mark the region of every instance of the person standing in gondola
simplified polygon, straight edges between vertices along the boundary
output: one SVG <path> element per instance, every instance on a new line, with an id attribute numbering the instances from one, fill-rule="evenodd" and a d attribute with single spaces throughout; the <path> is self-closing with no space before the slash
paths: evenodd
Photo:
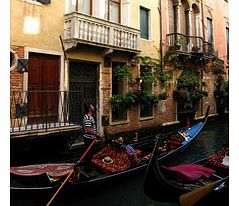
<path id="1" fill-rule="evenodd" d="M 92 103 L 89 103 L 85 105 L 85 114 L 83 118 L 83 131 L 84 133 L 83 138 L 86 149 L 87 149 L 95 138 L 99 138 L 100 137 L 97 131 L 96 123 L 93 116 L 95 111 L 94 106 Z M 94 154 L 95 146 L 93 145 L 91 149 L 90 149 L 85 157 L 85 171 L 87 172 L 91 172 L 92 168 L 91 167 L 91 160 Z"/>

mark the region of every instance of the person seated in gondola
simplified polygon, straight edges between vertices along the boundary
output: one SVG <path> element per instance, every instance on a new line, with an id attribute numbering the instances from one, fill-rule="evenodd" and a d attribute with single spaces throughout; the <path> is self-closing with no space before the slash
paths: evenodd
<path id="1" fill-rule="evenodd" d="M 126 142 L 123 138 L 124 137 L 119 137 L 114 141 L 118 146 L 120 148 L 125 148 L 129 154 L 135 155 L 135 151 L 136 152 L 134 148 L 128 143 L 130 142 Z"/>
<path id="2" fill-rule="evenodd" d="M 169 147 L 168 149 L 168 145 L 167 141 L 165 141 L 158 147 L 158 151 L 160 155 L 163 154 L 168 151 Z"/>

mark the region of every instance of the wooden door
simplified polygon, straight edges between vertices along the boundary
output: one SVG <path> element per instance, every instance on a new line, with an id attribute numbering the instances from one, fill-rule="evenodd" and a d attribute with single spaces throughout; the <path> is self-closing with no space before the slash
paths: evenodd
<path id="1" fill-rule="evenodd" d="M 29 58 L 28 83 L 28 121 L 32 123 L 36 123 L 49 122 L 57 121 L 58 111 L 59 86 L 60 56 L 33 53 L 30 53 Z"/>

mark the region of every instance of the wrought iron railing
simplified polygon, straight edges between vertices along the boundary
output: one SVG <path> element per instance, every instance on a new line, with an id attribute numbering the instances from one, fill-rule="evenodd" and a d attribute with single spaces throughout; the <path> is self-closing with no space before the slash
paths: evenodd
<path id="1" fill-rule="evenodd" d="M 211 43 L 204 41 L 202 37 L 195 36 L 191 36 L 178 33 L 170 33 L 172 34 L 167 34 L 167 45 L 169 50 L 173 50 L 178 51 L 189 53 L 200 53 L 207 56 L 212 56 L 214 53 L 213 46 Z"/>
<path id="2" fill-rule="evenodd" d="M 67 127 L 65 128 L 73 127 L 80 124 L 84 113 L 84 102 L 87 102 L 87 99 L 83 99 L 80 91 L 11 91 L 10 98 L 10 126 L 11 124 L 10 132 L 12 133 L 17 132 L 39 130 L 49 131 L 50 129 Z"/>

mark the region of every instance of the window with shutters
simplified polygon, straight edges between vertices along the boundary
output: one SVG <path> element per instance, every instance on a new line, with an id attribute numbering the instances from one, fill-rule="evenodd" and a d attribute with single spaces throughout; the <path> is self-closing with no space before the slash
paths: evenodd
<path id="1" fill-rule="evenodd" d="M 208 36 L 207 34 L 208 39 L 207 37 L 209 43 L 210 43 L 208 50 L 211 52 L 212 51 L 213 41 L 213 30 L 212 19 L 208 18 L 207 19 L 207 30 L 208 34 L 207 32 Z"/>
<path id="2" fill-rule="evenodd" d="M 140 7 L 140 32 L 141 38 L 145 39 L 149 39 L 149 10 L 142 7 Z"/>

